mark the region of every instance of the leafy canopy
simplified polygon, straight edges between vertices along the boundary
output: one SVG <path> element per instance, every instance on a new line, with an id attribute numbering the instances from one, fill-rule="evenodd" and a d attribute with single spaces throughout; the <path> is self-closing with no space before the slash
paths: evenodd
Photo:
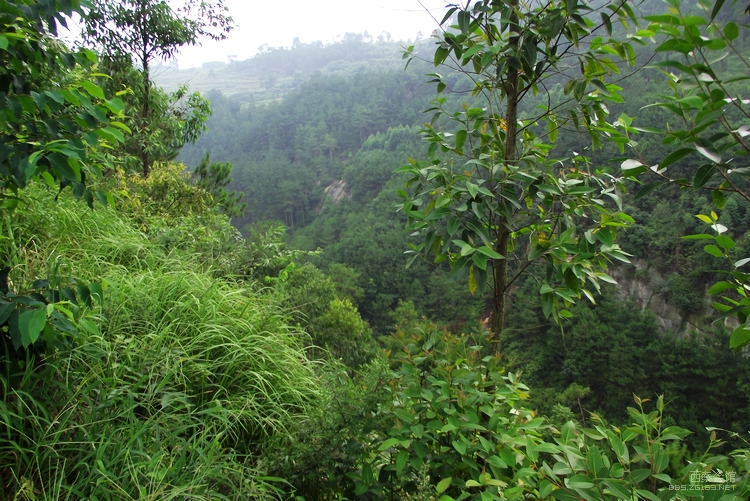
<path id="1" fill-rule="evenodd" d="M 588 131 L 595 146 L 601 144 L 600 131 L 607 115 L 605 100 L 620 101 L 618 85 L 604 83 L 607 76 L 620 71 L 612 56 L 633 64 L 634 52 L 630 44 L 613 37 L 613 21 L 635 21 L 635 15 L 626 2 L 614 1 L 596 12 L 588 5 L 574 0 L 539 3 L 483 0 L 450 7 L 443 21 L 454 20 L 437 38 L 434 66 L 445 65 L 469 78 L 455 82 L 437 73 L 432 74 L 438 93 L 470 91 L 474 99 L 457 111 L 449 108 L 447 98 L 440 97 L 423 135 L 431 143 L 429 163 L 414 162 L 400 170 L 411 175 L 402 207 L 409 220 L 409 228 L 422 236 L 412 253 L 433 252 L 436 264 L 447 259 L 456 277 L 467 277 L 472 293 L 489 282 L 493 293 L 492 352 L 498 354 L 507 294 L 518 276 L 540 258 L 548 265 L 539 285 L 545 314 L 557 319 L 571 315 L 566 308 L 583 294 L 593 301 L 589 286 L 598 291 L 598 280 L 613 281 L 601 271 L 609 260 L 627 261 L 627 256 L 615 242 L 617 229 L 633 221 L 621 211 L 623 186 L 619 178 L 591 165 L 585 157 L 576 153 L 570 158 L 554 160 L 548 156 L 560 128 L 569 122 Z M 520 118 L 517 106 L 528 95 L 546 90 L 553 82 L 564 82 L 564 101 L 548 101 L 537 116 Z M 411 47 L 404 56 L 415 57 Z M 546 132 L 538 127 L 546 121 Z"/>

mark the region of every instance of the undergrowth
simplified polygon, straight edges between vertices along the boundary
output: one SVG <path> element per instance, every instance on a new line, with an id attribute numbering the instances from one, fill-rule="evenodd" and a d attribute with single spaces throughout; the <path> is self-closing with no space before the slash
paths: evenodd
<path id="1" fill-rule="evenodd" d="M 227 277 L 220 266 L 198 248 L 223 230 L 194 226 L 196 214 L 174 215 L 147 229 L 127 212 L 98 206 L 93 211 L 64 194 L 55 203 L 53 194 L 35 187 L 24 193 L 25 202 L 5 224 L 12 237 L 3 243 L 15 288 L 24 288 L 53 268 L 67 275 L 103 283 L 104 305 L 88 313 L 89 322 L 58 351 L 31 350 L 20 358 L 7 351 L 2 357 L 0 417 L 0 499 L 36 500 L 47 499 L 258 499 L 278 497 L 283 480 L 265 476 L 266 467 L 260 454 L 267 439 L 291 434 L 320 392 L 316 374 L 306 355 L 307 333 L 290 325 L 288 314 L 273 291 Z M 162 237 L 166 229 L 192 245 L 166 245 Z"/>

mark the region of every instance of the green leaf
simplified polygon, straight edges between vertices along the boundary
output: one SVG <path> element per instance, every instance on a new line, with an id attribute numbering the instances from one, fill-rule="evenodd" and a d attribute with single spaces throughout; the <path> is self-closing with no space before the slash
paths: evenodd
<path id="1" fill-rule="evenodd" d="M 730 348 L 737 349 L 742 347 L 750 343 L 750 329 L 743 325 L 733 331 L 730 337 Z"/>
<path id="2" fill-rule="evenodd" d="M 735 247 L 735 242 L 730 238 L 724 235 L 720 235 L 716 237 L 716 241 L 718 245 L 727 250 L 730 250 Z"/>
<path id="3" fill-rule="evenodd" d="M 713 21 L 716 17 L 720 11 L 723 5 L 725 0 L 716 0 L 714 4 L 714 6 L 711 13 L 710 20 Z"/>
<path id="4" fill-rule="evenodd" d="M 644 197 L 665 183 L 664 181 L 656 181 L 645 185 L 635 194 L 634 199 L 637 200 Z"/>
<path id="5" fill-rule="evenodd" d="M 697 96 L 689 96 L 676 101 L 686 107 L 699 110 L 703 108 L 704 100 Z"/>
<path id="6" fill-rule="evenodd" d="M 737 285 L 730 282 L 721 281 L 723 282 L 717 282 L 708 289 L 708 294 L 717 294 L 724 291 L 729 289 L 733 289 L 737 288 Z"/>
<path id="7" fill-rule="evenodd" d="M 489 457 L 486 461 L 493 466 L 497 468 L 507 468 L 508 466 L 505 461 L 498 456 L 494 455 Z"/>
<path id="8" fill-rule="evenodd" d="M 12 302 L 8 302 L 6 301 L 0 300 L 0 325 L 4 325 L 8 320 L 11 314 L 15 309 L 16 304 Z"/>
<path id="9" fill-rule="evenodd" d="M 528 254 L 528 261 L 532 261 L 540 257 L 546 253 L 549 248 L 549 243 L 542 245 L 536 242 L 531 245 Z"/>
<path id="10" fill-rule="evenodd" d="M 727 23 L 724 30 L 724 34 L 728 40 L 732 41 L 736 39 L 739 35 L 739 31 L 738 26 L 734 21 Z"/>
<path id="11" fill-rule="evenodd" d="M 18 327 L 20 332 L 22 345 L 26 348 L 37 341 L 46 324 L 46 309 L 34 309 L 27 309 L 20 314 Z"/>
<path id="12" fill-rule="evenodd" d="M 94 321 L 84 318 L 79 321 L 79 325 L 85 329 L 85 330 L 94 335 L 101 335 L 97 325 Z"/>
<path id="13" fill-rule="evenodd" d="M 560 501 L 580 501 L 580 497 L 569 492 L 563 489 L 557 489 L 551 492 L 552 497 Z"/>
<path id="14" fill-rule="evenodd" d="M 460 225 L 460 219 L 454 216 L 451 216 L 448 221 L 448 223 L 447 227 L 449 235 L 452 236 L 457 232 L 458 228 Z"/>
<path id="15" fill-rule="evenodd" d="M 686 240 L 714 240 L 715 236 L 708 234 L 693 234 L 695 235 L 690 235 L 682 236 L 681 239 Z"/>
<path id="16" fill-rule="evenodd" d="M 398 454 L 396 460 L 396 468 L 397 472 L 403 471 L 409 459 L 409 453 L 405 450 L 401 450 Z"/>
<path id="17" fill-rule="evenodd" d="M 723 258 L 724 256 L 723 252 L 722 252 L 717 246 L 709 244 L 704 247 L 705 252 L 706 252 L 711 255 L 716 257 Z"/>
<path id="18" fill-rule="evenodd" d="M 700 167 L 696 172 L 693 182 L 693 186 L 696 190 L 702 187 L 709 181 L 716 171 L 715 166 L 711 164 L 707 164 Z"/>
<path id="19" fill-rule="evenodd" d="M 462 151 L 464 145 L 467 137 L 467 132 L 465 129 L 461 129 L 456 132 L 455 140 L 456 142 L 456 150 L 461 151 Z"/>
<path id="20" fill-rule="evenodd" d="M 616 478 L 621 478 L 624 474 L 624 469 L 622 465 L 621 464 L 616 462 L 612 464 L 609 474 L 613 477 Z"/>
<path id="21" fill-rule="evenodd" d="M 648 469 L 637 469 L 631 471 L 631 477 L 635 483 L 640 483 L 651 475 L 651 471 Z"/>
<path id="22" fill-rule="evenodd" d="M 441 480 L 438 483 L 436 487 L 436 491 L 438 494 L 442 494 L 451 484 L 452 480 L 452 477 L 448 477 Z"/>
<path id="23" fill-rule="evenodd" d="M 464 455 L 466 454 L 466 444 L 462 441 L 459 439 L 455 439 L 457 440 L 453 440 L 452 444 L 453 446 L 459 454 Z"/>
<path id="24" fill-rule="evenodd" d="M 607 435 L 610 443 L 614 451 L 618 458 L 626 463 L 629 462 L 629 453 L 627 447 L 619 437 L 612 432 L 608 432 Z"/>
<path id="25" fill-rule="evenodd" d="M 374 479 L 372 470 L 371 466 L 367 463 L 365 463 L 362 468 L 362 480 L 365 484 L 370 485 L 374 482 Z"/>
<path id="26" fill-rule="evenodd" d="M 723 190 L 717 189 L 712 191 L 712 198 L 714 203 L 718 209 L 724 209 L 726 200 Z"/>
<path id="27" fill-rule="evenodd" d="M 105 95 L 102 88 L 92 82 L 88 81 L 83 81 L 82 85 L 91 96 L 104 100 L 105 99 Z"/>
<path id="28" fill-rule="evenodd" d="M 487 258 L 483 254 L 477 252 L 477 253 L 473 254 L 472 259 L 472 260 L 477 267 L 482 270 L 486 270 L 487 264 Z"/>
<path id="29" fill-rule="evenodd" d="M 7 37 L 1 34 L 0 35 L 0 50 L 2 50 L 7 49 L 8 45 L 8 41 Z"/>
<path id="30" fill-rule="evenodd" d="M 706 19 L 701 16 L 697 15 L 687 15 L 682 18 L 682 23 L 686 26 L 692 26 L 696 25 L 707 24 Z"/>
<path id="31" fill-rule="evenodd" d="M 109 100 L 104 103 L 107 108 L 115 114 L 118 115 L 122 114 L 124 110 L 124 104 L 121 98 L 115 98 L 110 100 Z M 130 130 L 126 125 L 119 122 L 111 122 L 111 124 L 128 132 L 130 132 Z"/>
<path id="32" fill-rule="evenodd" d="M 623 175 L 628 176 L 635 176 L 648 170 L 647 168 L 640 160 L 629 159 L 622 162 L 621 167 Z"/>
<path id="33" fill-rule="evenodd" d="M 660 170 L 674 163 L 689 154 L 694 152 L 694 148 L 681 148 L 671 153 L 660 162 L 659 166 L 659 170 Z"/>
<path id="34" fill-rule="evenodd" d="M 434 66 L 440 66 L 445 60 L 449 54 L 449 49 L 442 47 L 438 47 L 435 52 L 434 59 Z"/>
<path id="35" fill-rule="evenodd" d="M 391 447 L 396 444 L 400 443 L 400 439 L 396 438 L 390 438 L 386 440 L 378 447 L 378 451 L 383 451 Z"/>
<path id="36" fill-rule="evenodd" d="M 610 492 L 616 496 L 616 497 L 625 501 L 631 501 L 631 495 L 630 490 L 623 485 L 619 483 L 612 479 L 604 479 L 604 484 L 608 487 Z"/>
<path id="37" fill-rule="evenodd" d="M 476 251 L 490 258 L 495 259 L 503 259 L 503 256 L 497 252 L 493 249 L 487 246 L 483 246 L 476 249 Z"/>

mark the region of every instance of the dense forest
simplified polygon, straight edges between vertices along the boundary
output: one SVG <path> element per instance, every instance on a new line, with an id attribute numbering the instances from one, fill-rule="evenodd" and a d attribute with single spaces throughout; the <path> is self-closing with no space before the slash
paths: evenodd
<path id="1" fill-rule="evenodd" d="M 407 43 L 349 33 L 337 43 L 266 47 L 250 60 L 207 64 L 197 72 L 163 64 L 202 36 L 221 41 L 234 27 L 223 0 L 167 2 L 155 0 L 10 0 L 0 10 L 0 209 L 2 217 L 0 301 L 0 500 L 264 499 L 545 500 L 745 500 L 750 494 L 750 366 L 746 345 L 750 343 L 750 183 L 748 22 L 745 5 L 725 0 L 608 2 L 485 0 L 449 6 L 434 38 Z M 81 46 L 69 47 L 56 36 L 73 16 L 81 16 Z"/>

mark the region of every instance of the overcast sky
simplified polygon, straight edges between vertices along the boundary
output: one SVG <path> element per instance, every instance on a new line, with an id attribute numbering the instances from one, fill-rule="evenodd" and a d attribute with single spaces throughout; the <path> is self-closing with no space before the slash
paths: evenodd
<path id="1" fill-rule="evenodd" d="M 218 42 L 204 40 L 202 46 L 184 48 L 177 59 L 181 68 L 197 67 L 208 61 L 226 61 L 229 55 L 236 56 L 239 61 L 252 56 L 262 44 L 289 47 L 296 36 L 304 43 L 319 41 L 331 43 L 348 32 L 357 33 L 367 32 L 375 38 L 382 32 L 388 32 L 394 40 L 414 40 L 420 31 L 426 37 L 435 29 L 445 13 L 448 0 L 368 0 L 282 0 L 278 1 L 242 0 L 224 0 L 236 25 L 226 40 Z"/>

